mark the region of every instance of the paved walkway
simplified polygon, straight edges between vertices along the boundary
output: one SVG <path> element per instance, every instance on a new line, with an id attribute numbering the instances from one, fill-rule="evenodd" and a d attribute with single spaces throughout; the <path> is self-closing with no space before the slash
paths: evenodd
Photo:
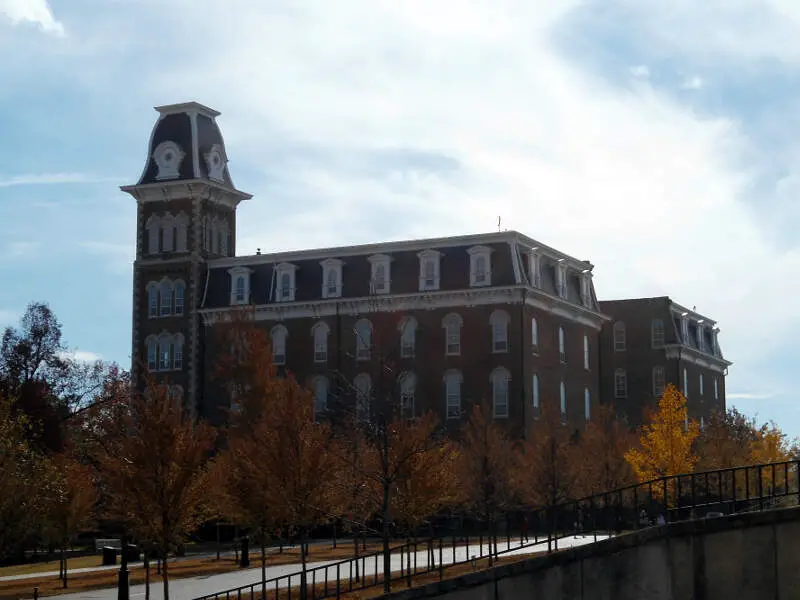
<path id="1" fill-rule="evenodd" d="M 258 583 L 261 577 L 260 567 L 221 574 L 170 580 L 170 600 L 190 600 L 204 595 Z M 99 590 L 87 591 L 74 594 L 60 595 L 58 600 L 117 600 L 117 588 L 107 588 Z M 267 580 L 298 573 L 301 568 L 299 564 L 290 564 L 267 567 L 266 574 Z M 560 549 L 594 542 L 593 536 L 561 538 L 558 543 Z M 479 546 L 456 547 L 455 562 L 463 561 L 479 553 Z M 547 550 L 547 542 L 506 552 L 505 556 L 536 553 Z M 151 583 L 150 596 L 151 600 L 163 600 L 163 590 L 160 578 L 154 577 Z M 365 570 L 368 575 L 382 569 L 382 557 L 378 556 L 376 565 L 376 558 L 365 560 Z M 131 600 L 143 600 L 145 593 L 145 585 L 131 586 L 130 593 Z M 410 560 L 415 561 L 419 569 L 427 565 L 427 552 L 421 551 Z M 453 548 L 443 549 L 442 560 L 444 564 L 453 564 Z M 400 571 L 401 566 L 399 554 L 392 554 L 392 572 Z M 311 569 L 340 562 L 340 560 L 310 563 L 307 568 Z M 328 581 L 335 580 L 335 569 L 328 569 Z M 317 582 L 321 582 L 325 575 L 321 572 L 317 572 Z M 339 575 L 345 580 L 350 573 L 343 570 Z M 288 580 L 279 581 L 279 587 L 287 587 Z M 292 585 L 299 585 L 299 577 L 292 578 Z M 501 552 L 506 546 L 498 540 Z M 435 558 L 437 565 L 439 557 L 437 548 Z M 520 541 L 512 541 L 512 547 Z M 276 586 L 272 583 L 271 590 Z M 219 598 L 225 598 L 224 594 Z"/>

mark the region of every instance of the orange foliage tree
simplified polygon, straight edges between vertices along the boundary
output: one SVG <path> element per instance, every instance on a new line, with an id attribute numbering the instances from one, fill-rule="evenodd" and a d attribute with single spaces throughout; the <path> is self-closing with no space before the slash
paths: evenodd
<path id="1" fill-rule="evenodd" d="M 734 407 L 725 412 L 717 411 L 710 416 L 703 430 L 697 438 L 695 446 L 698 458 L 697 469 L 702 470 L 710 470 L 730 468 L 747 465 L 752 462 L 752 452 L 753 444 L 757 438 L 757 431 L 754 421 L 749 419 Z"/>
<path id="2" fill-rule="evenodd" d="M 458 474 L 462 501 L 465 507 L 488 526 L 491 540 L 496 532 L 496 520 L 501 514 L 515 506 L 518 498 L 518 471 L 516 462 L 517 454 L 511 441 L 505 431 L 490 416 L 490 409 L 485 401 L 473 405 L 468 420 L 463 426 L 459 446 L 460 450 Z"/>
<path id="3" fill-rule="evenodd" d="M 576 447 L 577 495 L 586 496 L 616 489 L 632 483 L 635 479 L 631 466 L 624 455 L 636 442 L 634 435 L 628 426 L 617 418 L 613 408 L 605 405 L 599 407 L 594 416 L 583 431 Z"/>
<path id="4" fill-rule="evenodd" d="M 697 462 L 697 458 L 693 451 L 693 445 L 699 433 L 699 425 L 695 422 L 687 419 L 686 399 L 674 385 L 669 384 L 659 402 L 657 411 L 652 415 L 650 423 L 643 426 L 639 448 L 632 448 L 625 455 L 639 481 L 642 482 L 669 476 L 692 472 Z M 654 495 L 663 494 L 661 486 L 655 486 Z M 669 494 L 674 498 L 674 491 Z"/>
<path id="5" fill-rule="evenodd" d="M 100 472 L 107 494 L 110 514 L 124 522 L 139 538 L 153 543 L 164 558 L 205 518 L 204 506 L 207 498 L 208 465 L 216 434 L 212 428 L 203 422 L 197 422 L 170 396 L 166 385 L 157 384 L 150 378 L 146 393 L 132 397 L 129 411 L 118 420 L 119 429 L 106 431 L 107 439 L 100 446 L 102 452 L 99 458 Z M 162 570 L 164 599 L 169 600 L 169 585 L 168 564 L 165 559 Z"/>

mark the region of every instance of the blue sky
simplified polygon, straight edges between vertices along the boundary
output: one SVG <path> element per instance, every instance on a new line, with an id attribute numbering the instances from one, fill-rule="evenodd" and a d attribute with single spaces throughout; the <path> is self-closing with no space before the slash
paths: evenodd
<path id="1" fill-rule="evenodd" d="M 734 363 L 728 378 L 728 402 L 761 420 L 773 419 L 794 437 L 800 435 L 800 413 L 793 376 L 800 323 L 800 241 L 794 229 L 800 221 L 800 103 L 800 3 L 788 0 L 635 0 L 466 0 L 338 0 L 334 3 L 308 0 L 0 0 L 0 199 L 0 324 L 14 323 L 30 300 L 48 301 L 62 321 L 67 342 L 82 352 L 129 365 L 130 295 L 135 203 L 117 189 L 140 175 L 156 105 L 195 100 L 218 109 L 236 186 L 256 196 L 240 208 L 238 253 L 492 231 L 500 214 L 504 224 L 596 265 L 595 284 L 600 298 L 666 295 L 719 321 L 723 350 Z"/>

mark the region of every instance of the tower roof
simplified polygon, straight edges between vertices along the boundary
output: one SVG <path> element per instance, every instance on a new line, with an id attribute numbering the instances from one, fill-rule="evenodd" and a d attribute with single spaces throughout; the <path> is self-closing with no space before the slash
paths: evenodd
<path id="1" fill-rule="evenodd" d="M 208 180 L 235 190 L 227 165 L 228 160 L 222 135 L 216 120 L 219 112 L 197 102 L 188 102 L 166 105 L 154 107 L 159 116 L 153 128 L 148 146 L 147 157 L 143 171 L 136 185 L 186 180 Z"/>

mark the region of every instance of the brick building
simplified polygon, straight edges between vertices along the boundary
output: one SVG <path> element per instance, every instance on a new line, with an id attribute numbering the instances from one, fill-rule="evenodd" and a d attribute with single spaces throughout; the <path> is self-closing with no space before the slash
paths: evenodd
<path id="1" fill-rule="evenodd" d="M 626 417 L 633 426 L 642 423 L 645 409 L 654 408 L 667 383 L 673 383 L 686 396 L 689 416 L 703 424 L 711 412 L 725 409 L 725 377 L 730 362 L 723 357 L 719 343 L 716 322 L 676 303 L 668 297 L 600 301 L 600 310 L 612 319 L 605 323 L 600 336 L 601 401 L 615 405 L 618 413 Z"/>
<path id="2" fill-rule="evenodd" d="M 385 385 L 382 359 L 391 356 L 399 400 L 406 415 L 433 409 L 446 424 L 458 425 L 470 402 L 486 399 L 494 415 L 522 435 L 539 415 L 544 402 L 560 408 L 562 419 L 577 428 L 589 418 L 600 400 L 601 382 L 600 331 L 610 318 L 602 313 L 594 289 L 591 263 L 574 258 L 515 231 L 246 256 L 236 256 L 236 215 L 240 202 L 252 198 L 233 185 L 216 111 L 193 102 L 157 107 L 159 117 L 151 135 L 145 167 L 137 184 L 121 188 L 137 200 L 137 237 L 134 269 L 132 350 L 134 377 L 139 380 L 142 365 L 170 382 L 173 393 L 197 414 L 221 422 L 233 398 L 212 373 L 220 352 L 214 331 L 233 307 L 251 306 L 258 324 L 270 332 L 275 360 L 313 388 L 319 413 L 345 407 L 366 416 L 374 409 L 376 385 Z"/>

